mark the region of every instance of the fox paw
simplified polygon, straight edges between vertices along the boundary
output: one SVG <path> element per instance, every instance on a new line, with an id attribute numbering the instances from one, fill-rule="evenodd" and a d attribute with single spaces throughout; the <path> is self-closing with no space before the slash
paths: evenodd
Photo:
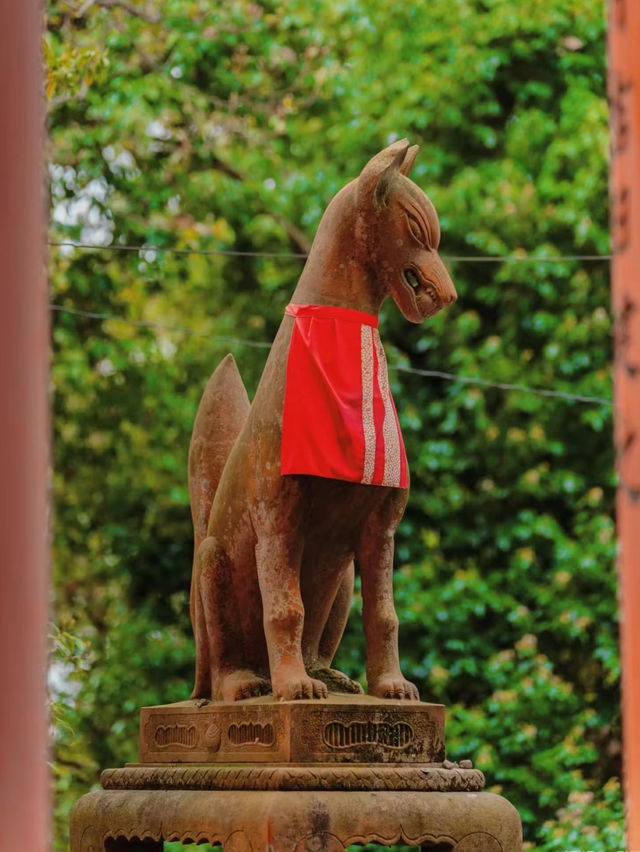
<path id="1" fill-rule="evenodd" d="M 269 681 L 261 677 L 250 671 L 236 671 L 224 676 L 220 679 L 218 692 L 223 701 L 237 701 L 259 696 L 271 692 L 271 687 Z"/>
<path id="2" fill-rule="evenodd" d="M 382 698 L 416 701 L 420 700 L 419 694 L 416 686 L 402 677 L 402 676 L 395 677 L 383 678 L 373 684 L 369 684 L 369 693 Z"/>
<path id="3" fill-rule="evenodd" d="M 285 681 L 278 685 L 274 682 L 274 697 L 278 700 L 326 699 L 328 695 L 327 686 L 320 680 L 306 676 L 304 677 L 297 677 Z"/>

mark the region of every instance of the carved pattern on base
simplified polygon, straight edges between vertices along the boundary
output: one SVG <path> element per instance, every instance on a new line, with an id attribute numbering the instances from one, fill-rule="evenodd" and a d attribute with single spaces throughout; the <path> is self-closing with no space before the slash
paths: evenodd
<path id="1" fill-rule="evenodd" d="M 276 702 L 266 697 L 245 702 L 186 702 L 142 708 L 140 718 L 140 765 L 189 764 L 193 766 L 251 764 L 367 764 L 372 763 L 421 765 L 442 763 L 444 759 L 444 708 L 440 705 L 393 700 L 385 702 L 362 695 L 338 696 L 334 694 L 325 702 Z"/>
<path id="2" fill-rule="evenodd" d="M 414 767 L 401 765 L 358 766 L 351 765 L 302 766 L 174 766 L 146 766 L 104 770 L 101 775 L 101 783 L 104 789 L 159 790 L 334 790 L 346 791 L 365 790 L 456 792 L 479 792 L 484 788 L 485 780 L 482 772 L 476 769 L 450 768 L 435 766 Z"/>
<path id="3" fill-rule="evenodd" d="M 132 827 L 126 828 L 119 826 L 115 828 L 111 828 L 104 833 L 103 842 L 106 842 L 107 839 L 115 840 L 120 838 L 124 838 L 129 841 L 136 840 L 152 840 L 158 842 L 164 839 L 160 829 L 143 829 L 138 825 Z"/>
<path id="4" fill-rule="evenodd" d="M 494 836 L 487 832 L 472 832 L 456 842 L 455 838 L 447 834 L 421 833 L 415 836 L 408 833 L 402 828 L 388 835 L 377 830 L 350 836 L 342 842 L 336 835 L 326 832 L 310 834 L 300 839 L 296 845 L 294 852 L 343 852 L 348 846 L 375 843 L 386 846 L 390 846 L 402 843 L 410 846 L 433 845 L 445 844 L 451 847 L 452 852 L 502 852 L 502 846 Z M 187 831 L 180 833 L 170 831 L 163 837 L 156 831 L 142 831 L 138 828 L 126 830 L 120 829 L 107 831 L 101 841 L 93 835 L 91 844 L 81 846 L 83 852 L 102 852 L 108 840 L 124 840 L 128 842 L 144 840 L 175 842 L 186 844 L 221 844 L 225 852 L 253 852 L 253 847 L 246 833 L 242 830 L 234 830 L 225 839 L 222 834 L 210 831 L 200 832 Z M 95 836 L 95 828 L 91 827 L 88 832 Z M 82 845 L 87 843 L 86 833 L 82 839 Z"/>
<path id="5" fill-rule="evenodd" d="M 390 846 L 401 844 L 412 846 L 420 846 L 424 844 L 446 844 L 457 849 L 455 838 L 447 834 L 420 833 L 416 836 L 411 835 L 401 829 L 390 834 L 385 834 L 379 831 L 372 831 L 347 837 L 344 842 L 334 835 L 325 832 L 304 837 L 298 843 L 295 848 L 295 852 L 336 852 L 342 852 L 348 847 L 354 845 L 363 845 L 374 843 L 385 846 Z"/>
<path id="6" fill-rule="evenodd" d="M 157 830 L 142 829 L 138 826 L 126 830 L 122 828 L 112 829 L 105 831 L 99 846 L 90 845 L 80 847 L 80 852 L 103 852 L 109 841 L 119 841 L 123 840 L 129 843 L 134 841 L 177 842 L 185 844 L 203 844 L 222 845 L 225 852 L 230 838 L 225 839 L 225 835 L 210 831 L 185 831 L 181 833 L 169 831 L 164 834 Z M 232 847 L 234 849 L 250 852 L 253 848 L 249 845 Z M 229 837 L 236 834 L 245 834 L 240 831 L 234 831 Z"/>
<path id="7" fill-rule="evenodd" d="M 454 852 L 502 852 L 502 847 L 498 840 L 492 835 L 487 832 L 474 832 L 462 838 L 454 848 Z"/>
<path id="8" fill-rule="evenodd" d="M 109 790 L 93 792 L 80 799 L 71 815 L 71 852 L 122 852 L 126 849 L 149 852 L 162 849 L 162 841 L 221 844 L 226 852 L 257 852 L 271 845 L 274 852 L 342 852 L 353 844 L 377 843 L 386 846 L 402 843 L 440 852 L 522 852 L 522 834 L 518 813 L 509 802 L 493 793 L 396 791 L 379 788 L 375 790 L 343 792 L 329 791 L 283 792 L 262 790 L 239 795 L 236 791 L 178 790 Z M 453 774 L 459 770 L 443 768 Z"/>
<path id="9" fill-rule="evenodd" d="M 300 839 L 296 845 L 294 852 L 343 852 L 348 846 L 375 843 L 386 846 L 391 846 L 401 843 L 411 846 L 420 846 L 426 844 L 445 844 L 450 846 L 453 852 L 502 852 L 502 846 L 496 838 L 487 832 L 474 832 L 457 841 L 449 834 L 420 833 L 414 836 L 401 829 L 388 835 L 376 830 L 350 836 L 342 842 L 336 835 L 325 832 L 310 834 Z M 146 830 L 141 831 L 139 827 L 127 829 L 109 829 L 99 841 L 95 827 L 86 828 L 81 843 L 81 852 L 102 852 L 107 841 L 122 840 L 129 842 L 145 840 L 176 842 L 187 844 L 221 844 L 225 852 L 253 852 L 253 847 L 246 833 L 242 830 L 234 830 L 226 838 L 217 832 L 207 831 L 202 832 L 186 831 L 181 833 L 168 831 L 166 835 L 161 835 L 158 831 Z M 88 833 L 92 838 L 87 846 Z"/>

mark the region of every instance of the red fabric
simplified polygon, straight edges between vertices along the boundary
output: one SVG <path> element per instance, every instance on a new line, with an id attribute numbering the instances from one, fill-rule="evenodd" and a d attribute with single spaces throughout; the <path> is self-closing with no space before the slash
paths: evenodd
<path id="1" fill-rule="evenodd" d="M 388 385 L 387 366 L 377 329 L 378 318 L 364 312 L 331 306 L 289 304 L 284 312 L 295 319 L 289 348 L 283 416 L 281 474 L 309 474 L 342 480 L 406 488 L 407 484 L 406 456 L 395 408 Z"/>

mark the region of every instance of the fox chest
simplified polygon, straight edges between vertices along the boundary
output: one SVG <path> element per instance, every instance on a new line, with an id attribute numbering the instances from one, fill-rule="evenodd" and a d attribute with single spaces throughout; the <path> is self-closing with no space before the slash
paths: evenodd
<path id="1" fill-rule="evenodd" d="M 396 410 L 389 387 L 386 359 L 377 328 L 377 317 L 363 312 L 331 306 L 289 305 L 286 312 L 294 318 L 287 359 L 282 422 L 281 475 L 306 474 L 357 484 L 407 488 L 407 462 Z"/>

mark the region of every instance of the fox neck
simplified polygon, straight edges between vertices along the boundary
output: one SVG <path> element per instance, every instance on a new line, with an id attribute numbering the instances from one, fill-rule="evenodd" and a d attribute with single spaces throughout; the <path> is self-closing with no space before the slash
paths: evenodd
<path id="1" fill-rule="evenodd" d="M 292 302 L 299 304 L 333 305 L 363 311 L 377 316 L 381 305 L 388 294 L 376 275 L 374 269 L 363 260 L 358 249 L 361 238 L 356 205 L 356 181 L 353 181 L 337 194 L 328 207 L 321 221 L 304 269 L 292 298 Z"/>

